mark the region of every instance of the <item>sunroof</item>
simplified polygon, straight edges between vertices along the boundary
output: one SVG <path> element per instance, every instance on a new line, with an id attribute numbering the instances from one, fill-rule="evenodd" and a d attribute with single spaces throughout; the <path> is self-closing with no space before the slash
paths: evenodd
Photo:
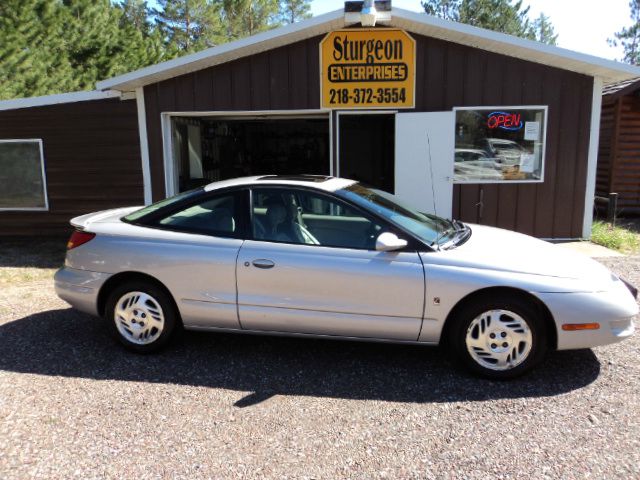
<path id="1" fill-rule="evenodd" d="M 261 177 L 257 179 L 258 181 L 265 180 L 273 180 L 294 181 L 309 182 L 320 183 L 328 180 L 333 177 L 320 175 L 314 175 L 300 174 L 298 175 L 269 175 Z"/>

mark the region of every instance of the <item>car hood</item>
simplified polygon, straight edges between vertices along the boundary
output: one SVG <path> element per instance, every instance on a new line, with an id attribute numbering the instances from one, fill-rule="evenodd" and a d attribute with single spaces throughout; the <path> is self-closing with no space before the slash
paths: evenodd
<path id="1" fill-rule="evenodd" d="M 502 229 L 478 225 L 469 225 L 472 230 L 471 236 L 463 245 L 426 256 L 429 263 L 516 273 L 570 279 L 576 279 L 610 283 L 613 276 L 604 266 L 584 255 L 556 245 L 522 234 Z"/>

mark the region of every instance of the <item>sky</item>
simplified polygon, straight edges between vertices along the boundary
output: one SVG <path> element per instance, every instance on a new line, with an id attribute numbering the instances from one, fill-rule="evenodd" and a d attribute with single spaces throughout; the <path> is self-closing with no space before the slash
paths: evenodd
<path id="1" fill-rule="evenodd" d="M 628 0 L 526 0 L 522 3 L 530 5 L 530 17 L 537 17 L 541 11 L 549 16 L 558 34 L 558 46 L 569 49 L 609 59 L 618 60 L 622 58 L 622 49 L 610 47 L 607 43 L 607 38 L 612 38 L 614 33 L 631 24 Z M 344 0 L 312 0 L 312 14 L 316 15 L 343 8 Z M 392 0 L 393 6 L 409 10 L 422 11 L 420 0 Z"/>

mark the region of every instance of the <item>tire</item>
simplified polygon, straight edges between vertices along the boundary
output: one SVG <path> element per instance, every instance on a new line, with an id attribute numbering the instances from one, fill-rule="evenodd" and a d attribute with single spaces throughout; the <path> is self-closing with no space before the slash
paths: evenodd
<path id="1" fill-rule="evenodd" d="M 180 323 L 176 307 L 169 293 L 162 288 L 151 282 L 142 280 L 127 282 L 115 288 L 109 295 L 106 303 L 105 318 L 111 332 L 126 349 L 137 353 L 152 353 L 160 350 L 167 345 Z"/>
<path id="2" fill-rule="evenodd" d="M 519 296 L 502 295 L 498 296 L 493 295 L 477 299 L 462 306 L 452 319 L 453 323 L 448 332 L 447 344 L 456 361 L 469 371 L 487 378 L 500 380 L 515 378 L 529 371 L 543 360 L 548 348 L 548 336 L 544 319 L 538 307 L 530 301 Z"/>

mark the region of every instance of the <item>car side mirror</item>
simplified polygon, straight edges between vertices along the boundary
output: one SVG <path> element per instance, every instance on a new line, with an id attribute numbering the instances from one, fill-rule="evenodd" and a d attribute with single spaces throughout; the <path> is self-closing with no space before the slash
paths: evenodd
<path id="1" fill-rule="evenodd" d="M 398 250 L 403 248 L 409 245 L 407 241 L 399 238 L 398 236 L 393 233 L 389 232 L 384 232 L 379 235 L 376 240 L 376 251 L 388 252 Z"/>

